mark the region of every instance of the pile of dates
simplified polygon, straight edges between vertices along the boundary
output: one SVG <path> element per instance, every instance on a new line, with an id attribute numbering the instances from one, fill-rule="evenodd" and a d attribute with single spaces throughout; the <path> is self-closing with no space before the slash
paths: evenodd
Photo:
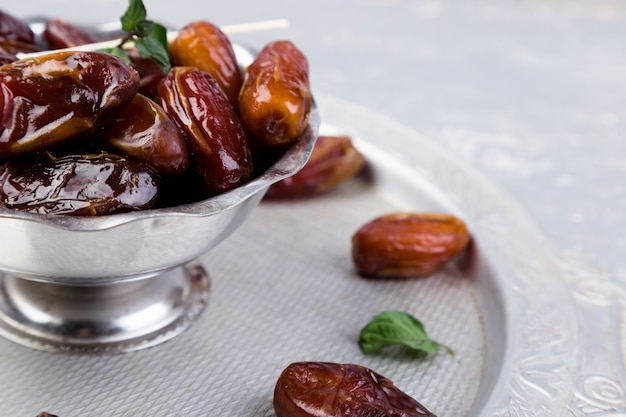
<path id="1" fill-rule="evenodd" d="M 279 40 L 266 45 L 247 68 L 240 68 L 229 40 L 218 27 L 206 20 L 189 23 L 169 45 L 172 67 L 166 73 L 154 62 L 130 51 L 130 65 L 113 55 L 102 52 L 54 51 L 96 41 L 90 34 L 59 19 L 50 20 L 39 43 L 25 23 L 0 11 L 0 206 L 42 214 L 102 215 L 150 208 L 174 206 L 204 199 L 241 186 L 268 168 L 285 150 L 302 136 L 307 126 L 312 103 L 307 59 L 291 41 Z M 46 50 L 45 54 L 17 60 L 16 53 Z"/>

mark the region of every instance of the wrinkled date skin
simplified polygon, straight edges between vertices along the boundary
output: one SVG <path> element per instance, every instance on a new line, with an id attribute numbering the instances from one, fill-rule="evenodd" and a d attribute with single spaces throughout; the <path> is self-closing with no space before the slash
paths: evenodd
<path id="1" fill-rule="evenodd" d="M 288 199 L 312 196 L 329 191 L 356 175 L 365 165 L 365 157 L 353 146 L 350 136 L 333 136 L 323 135 L 318 137 L 309 159 L 303 168 L 292 176 L 282 180 L 271 186 L 266 194 L 266 199 Z"/>
<path id="2" fill-rule="evenodd" d="M 47 21 L 43 36 L 44 38 L 51 49 L 58 49 L 67 48 L 95 42 L 98 40 L 89 33 L 59 18 L 54 18 Z"/>
<path id="3" fill-rule="evenodd" d="M 118 153 L 134 157 L 139 160 L 150 164 L 161 174 L 181 174 L 188 168 L 188 153 L 183 137 L 175 124 L 157 103 L 138 93 L 129 104 L 118 114 L 105 121 L 99 135 L 103 141 Z"/>
<path id="4" fill-rule="evenodd" d="M 470 235 L 464 222 L 454 216 L 442 213 L 404 213 L 400 212 L 379 217 L 362 226 L 352 237 L 352 256 L 357 272 L 364 277 L 374 277 L 407 278 L 425 276 L 438 270 L 464 250 L 470 240 Z"/>
<path id="5" fill-rule="evenodd" d="M 105 154 L 91 155 L 71 155 L 55 158 L 47 152 L 15 158 L 0 167 L 0 206 L 30 212 L 45 214 L 60 214 L 80 216 L 90 216 L 110 214 L 145 209 L 153 205 L 158 195 L 159 177 L 147 165 L 123 157 Z"/>
<path id="6" fill-rule="evenodd" d="M 232 106 L 236 109 L 238 108 L 238 96 L 242 85 L 243 75 L 236 58 L 231 42 L 219 27 L 207 21 L 196 21 L 187 25 L 180 30 L 178 36 L 170 43 L 169 48 L 173 64 L 179 66 L 192 66 L 208 73 L 216 80 L 228 98 Z"/>
<path id="7" fill-rule="evenodd" d="M 274 408 L 277 417 L 414 417 L 435 416 L 417 401 L 396 387 L 392 381 L 360 365 L 322 362 L 298 362 L 290 365 L 282 372 L 275 387 L 274 396 Z"/>
<path id="8" fill-rule="evenodd" d="M 250 153 L 243 128 L 235 112 L 217 83 L 209 74 L 192 67 L 173 67 L 159 86 L 158 91 L 162 106 L 182 131 L 191 157 L 191 163 L 200 172 L 204 182 L 205 188 L 209 195 L 215 195 L 234 188 L 249 181 L 252 173 L 252 166 Z"/>
<path id="9" fill-rule="evenodd" d="M 108 54 L 97 52 L 57 52 L 38 57 L 25 59 L 0 67 L 0 158 L 6 158 L 25 153 L 48 148 L 52 145 L 72 138 L 79 134 L 91 132 L 100 120 L 131 101 L 139 88 L 139 77 L 136 71 L 128 67 L 120 59 Z"/>
<path id="10" fill-rule="evenodd" d="M 309 75 L 308 61 L 301 51 L 289 41 L 283 40 L 269 43 L 259 53 L 253 62 L 245 70 L 243 83 L 239 97 L 239 109 L 242 122 L 247 130 L 263 145 L 272 147 L 289 145 L 298 139 L 302 134 L 307 125 L 312 102 Z"/>

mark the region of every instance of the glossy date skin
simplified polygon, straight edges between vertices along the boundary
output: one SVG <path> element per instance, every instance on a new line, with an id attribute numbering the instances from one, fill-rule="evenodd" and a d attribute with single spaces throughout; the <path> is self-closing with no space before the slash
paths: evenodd
<path id="1" fill-rule="evenodd" d="M 29 53 L 38 52 L 42 50 L 36 45 L 17 40 L 8 39 L 0 37 L 0 50 L 5 54 L 9 54 L 14 57 L 13 61 L 17 61 L 17 53 Z"/>
<path id="2" fill-rule="evenodd" d="M 17 60 L 16 54 L 8 52 L 5 50 L 0 46 L 0 66 L 8 64 Z"/>
<path id="3" fill-rule="evenodd" d="M 14 158 L 0 167 L 0 206 L 30 212 L 44 214 L 59 214 L 79 216 L 90 216 L 112 214 L 149 208 L 155 203 L 158 193 L 159 177 L 148 165 L 119 156 L 107 154 L 81 155 L 69 155 L 56 158 L 48 152 Z"/>
<path id="4" fill-rule="evenodd" d="M 102 141 L 118 153 L 131 156 L 152 166 L 160 173 L 176 175 L 185 172 L 189 163 L 188 152 L 183 137 L 175 124 L 158 104 L 138 93 L 129 104 L 116 115 L 106 120 L 98 134 Z"/>
<path id="5" fill-rule="evenodd" d="M 0 65 L 4 65 L 17 60 L 16 54 L 22 52 L 28 53 L 41 51 L 35 43 L 35 39 L 34 34 L 30 28 L 26 23 L 11 15 L 0 10 Z"/>
<path id="6" fill-rule="evenodd" d="M 97 52 L 56 52 L 39 57 L 20 60 L 0 68 L 0 158 L 6 158 L 29 152 L 45 149 L 55 144 L 69 140 L 80 134 L 93 132 L 101 120 L 130 102 L 137 92 L 139 85 L 139 77 L 136 71 L 129 67 L 120 59 L 108 54 Z"/>
<path id="7" fill-rule="evenodd" d="M 34 34 L 30 28 L 26 23 L 11 15 L 0 10 L 0 37 L 11 40 L 14 40 L 30 44 L 34 44 Z"/>
<path id="8" fill-rule="evenodd" d="M 239 110 L 242 122 L 247 130 L 261 143 L 266 146 L 275 147 L 286 146 L 296 141 L 303 133 L 307 125 L 312 103 L 312 98 L 309 80 L 309 73 L 308 62 L 303 53 L 290 41 L 281 40 L 269 43 L 261 50 L 255 59 L 245 70 L 243 83 L 239 96 Z"/>
<path id="9" fill-rule="evenodd" d="M 274 389 L 274 408 L 277 417 L 430 417 L 436 416 L 417 401 L 396 387 L 392 381 L 363 366 L 351 364 L 341 364 L 325 362 L 300 362 L 289 365 L 280 376 Z"/>
<path id="10" fill-rule="evenodd" d="M 51 49 L 58 49 L 67 48 L 95 42 L 98 40 L 89 33 L 59 18 L 54 18 L 47 21 L 43 36 L 44 38 Z"/>
<path id="11" fill-rule="evenodd" d="M 350 136 L 339 136 L 321 135 L 317 139 L 309 159 L 303 168 L 295 174 L 276 183 L 270 187 L 265 197 L 272 200 L 303 198 L 320 194 L 332 190 L 358 173 L 366 164 L 365 157 L 353 146 Z"/>
<path id="12" fill-rule="evenodd" d="M 149 98 L 154 99 L 157 97 L 157 91 L 158 85 L 165 76 L 166 74 L 164 71 L 153 59 L 140 56 L 137 51 L 131 49 L 127 51 L 132 67 L 139 73 L 140 79 L 139 93 Z"/>
<path id="13" fill-rule="evenodd" d="M 438 270 L 464 250 L 470 241 L 470 233 L 462 220 L 452 215 L 440 213 L 398 212 L 379 217 L 360 227 L 352 237 L 352 256 L 357 272 L 362 276 L 374 278 L 408 278 L 425 276 Z"/>
<path id="14" fill-rule="evenodd" d="M 180 30 L 178 36 L 170 43 L 169 48 L 173 64 L 180 66 L 192 66 L 208 73 L 216 80 L 226 95 L 233 108 L 238 109 L 238 97 L 243 79 L 243 75 L 236 58 L 231 42 L 218 26 L 208 21 L 197 21 L 188 24 Z"/>
<path id="15" fill-rule="evenodd" d="M 209 195 L 215 195 L 232 189 L 249 181 L 252 173 L 251 157 L 243 128 L 234 110 L 214 78 L 207 73 L 192 67 L 173 67 L 159 86 L 158 91 L 162 106 L 182 131 L 191 157 L 191 164 L 202 176 L 205 188 Z"/>

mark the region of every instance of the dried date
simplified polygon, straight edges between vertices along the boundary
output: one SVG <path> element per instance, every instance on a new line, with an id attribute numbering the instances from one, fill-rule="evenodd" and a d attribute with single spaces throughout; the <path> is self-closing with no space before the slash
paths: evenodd
<path id="1" fill-rule="evenodd" d="M 99 134 L 103 141 L 118 153 L 128 155 L 149 164 L 162 174 L 181 174 L 188 168 L 188 154 L 185 142 L 178 128 L 161 107 L 155 102 L 138 93 L 129 104 L 118 114 L 105 121 Z"/>
<path id="2" fill-rule="evenodd" d="M 7 13 L 0 10 L 0 37 L 11 40 L 15 40 L 30 44 L 34 44 L 34 34 L 27 24 L 19 19 Z"/>
<path id="3" fill-rule="evenodd" d="M 86 31 L 59 18 L 54 18 L 47 21 L 43 36 L 50 48 L 57 49 L 67 48 L 95 42 L 98 40 L 92 35 Z"/>
<path id="4" fill-rule="evenodd" d="M 142 57 L 136 50 L 130 49 L 127 52 L 133 68 L 139 73 L 140 79 L 139 93 L 154 100 L 157 95 L 157 91 L 158 85 L 165 76 L 166 74 L 156 61 L 148 57 Z"/>
<path id="5" fill-rule="evenodd" d="M 274 389 L 274 408 L 277 417 L 427 417 L 435 416 L 417 401 L 396 387 L 391 380 L 363 366 L 351 364 L 341 364 L 325 362 L 299 362 L 289 365 L 281 374 Z"/>
<path id="6" fill-rule="evenodd" d="M 8 64 L 17 60 L 17 58 L 15 54 L 10 52 L 8 52 L 1 47 L 1 44 L 0 46 L 0 66 Z"/>
<path id="7" fill-rule="evenodd" d="M 265 197 L 269 199 L 289 199 L 316 195 L 333 189 L 359 172 L 365 164 L 365 158 L 354 146 L 349 136 L 335 136 L 323 135 L 318 137 L 309 159 L 303 168 L 295 174 L 271 186 Z"/>
<path id="8" fill-rule="evenodd" d="M 239 96 L 239 108 L 241 120 L 245 127 L 263 145 L 273 147 L 290 145 L 301 136 L 307 125 L 312 103 L 312 99 L 310 87 L 308 61 L 302 52 L 290 41 L 282 40 L 269 43 L 261 50 L 255 59 L 245 70 L 243 83 Z"/>
<path id="9" fill-rule="evenodd" d="M 119 108 L 129 103 L 135 95 L 139 86 L 139 77 L 136 71 L 130 68 L 120 59 L 108 54 L 97 52 L 58 52 L 22 60 L 0 67 L 0 133 L 0 158 L 6 158 L 25 153 L 45 149 L 54 144 L 69 140 L 80 134 L 92 132 L 101 120 Z"/>
<path id="10" fill-rule="evenodd" d="M 2 38 L 0 38 L 0 49 L 3 53 L 13 55 L 15 56 L 20 53 L 27 53 L 40 52 L 41 50 L 37 45 L 32 44 L 17 40 Z M 17 58 L 13 59 L 17 61 Z"/>
<path id="11" fill-rule="evenodd" d="M 191 165 L 202 174 L 206 191 L 212 196 L 234 188 L 249 181 L 252 173 L 251 156 L 243 128 L 234 110 L 214 78 L 207 73 L 192 67 L 173 67 L 159 86 L 158 91 L 162 106 L 182 131 L 191 156 Z"/>
<path id="12" fill-rule="evenodd" d="M 216 80 L 228 98 L 232 106 L 236 109 L 238 108 L 238 96 L 241 88 L 243 76 L 235 55 L 231 42 L 219 27 L 208 21 L 197 21 L 188 24 L 180 30 L 177 37 L 170 43 L 169 48 L 173 64 L 180 66 L 192 66 L 208 73 Z"/>
<path id="13" fill-rule="evenodd" d="M 395 277 L 406 278 L 423 276 L 433 273 L 447 263 L 465 249 L 470 240 L 470 234 L 464 222 L 455 216 L 442 213 L 405 213 L 401 212 L 381 216 L 360 227 L 352 237 L 352 258 L 358 274 L 368 277 Z"/>
<path id="14" fill-rule="evenodd" d="M 159 177 L 149 166 L 123 157 L 105 154 L 91 155 L 69 155 L 57 158 L 46 152 L 14 158 L 0 167 L 0 206 L 29 212 L 45 214 L 62 214 L 80 216 L 104 215 L 148 208 L 154 204 L 158 195 Z"/>

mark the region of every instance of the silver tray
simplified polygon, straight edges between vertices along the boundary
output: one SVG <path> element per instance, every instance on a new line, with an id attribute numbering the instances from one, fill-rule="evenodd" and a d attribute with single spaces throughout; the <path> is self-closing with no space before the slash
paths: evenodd
<path id="1" fill-rule="evenodd" d="M 410 129 L 351 104 L 317 93 L 316 98 L 323 119 L 322 132 L 349 133 L 370 162 L 365 174 L 324 196 L 300 202 L 263 202 L 231 237 L 199 259 L 212 279 L 207 307 L 190 329 L 162 345 L 121 355 L 88 355 L 35 351 L 0 338 L 0 416 L 33 416 L 44 409 L 61 417 L 100 416 L 273 416 L 272 393 L 277 376 L 292 361 L 309 360 L 360 363 L 388 377 L 439 416 L 625 416 L 625 292 L 577 259 L 563 256 L 541 234 L 515 203 L 489 182 Z M 385 282 L 365 280 L 354 274 L 350 259 L 350 237 L 359 225 L 379 214 L 404 209 L 447 211 L 466 219 L 475 240 L 466 258 L 433 276 L 418 280 Z M 443 351 L 423 360 L 406 354 L 363 356 L 357 345 L 358 331 L 374 314 L 386 309 L 405 309 L 421 319 L 432 338 L 455 349 L 454 357 Z"/>

